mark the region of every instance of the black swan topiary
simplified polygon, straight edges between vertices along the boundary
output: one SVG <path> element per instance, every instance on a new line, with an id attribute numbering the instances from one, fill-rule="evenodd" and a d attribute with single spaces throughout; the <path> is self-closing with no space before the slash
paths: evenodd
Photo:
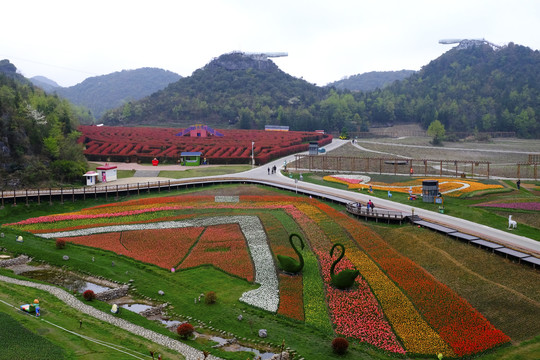
<path id="1" fill-rule="evenodd" d="M 277 255 L 278 262 L 281 269 L 286 272 L 294 274 L 298 273 L 302 270 L 304 265 L 304 261 L 303 257 L 296 247 L 292 241 L 293 237 L 297 237 L 300 241 L 301 249 L 304 249 L 304 243 L 301 237 L 297 234 L 294 233 L 289 236 L 289 241 L 292 247 L 298 256 L 299 258 L 299 262 L 291 257 L 282 255 Z"/>
<path id="2" fill-rule="evenodd" d="M 354 284 L 355 280 L 359 275 L 359 270 L 343 270 L 337 274 L 334 274 L 335 267 L 340 260 L 344 257 L 345 251 L 345 246 L 339 243 L 333 245 L 330 251 L 330 257 L 332 257 L 335 248 L 338 247 L 341 249 L 341 253 L 339 257 L 333 262 L 330 271 L 331 277 L 331 281 L 334 286 L 340 289 L 345 289 L 349 288 Z"/>

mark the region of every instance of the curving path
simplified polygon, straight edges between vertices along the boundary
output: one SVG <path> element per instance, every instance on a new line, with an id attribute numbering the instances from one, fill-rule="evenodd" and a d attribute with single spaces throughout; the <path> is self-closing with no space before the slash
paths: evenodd
<path id="1" fill-rule="evenodd" d="M 17 285 L 31 287 L 45 291 L 56 297 L 68 305 L 83 313 L 94 317 L 102 321 L 121 328 L 131 333 L 145 338 L 151 341 L 173 350 L 177 351 L 183 355 L 188 360 L 196 360 L 204 358 L 203 352 L 174 339 L 131 323 L 125 320 L 103 312 L 83 303 L 69 293 L 61 289 L 54 286 L 36 283 L 29 281 L 16 279 L 0 275 L 0 281 Z M 210 355 L 207 359 L 217 360 L 221 358 Z"/>
<path id="2" fill-rule="evenodd" d="M 407 204 L 403 204 L 380 198 L 376 198 L 377 207 L 401 212 L 406 216 L 414 214 L 419 216 L 428 221 L 451 227 L 459 231 L 512 248 L 538 256 L 540 256 L 540 242 L 529 238 L 493 228 L 467 220 L 419 208 Z M 283 168 L 285 161 L 288 163 L 295 160 L 294 154 L 245 172 L 219 176 L 222 177 L 238 178 L 243 177 L 248 179 L 261 180 L 271 182 L 275 184 L 282 184 L 288 187 L 296 187 L 300 189 L 316 191 L 322 194 L 326 194 L 343 198 L 355 202 L 361 202 L 365 204 L 372 197 L 368 194 L 333 188 L 310 183 L 298 182 L 283 175 L 279 171 L 275 174 L 268 175 L 267 168 L 275 165 L 279 169 Z M 351 141 L 345 140 L 334 139 L 331 144 L 325 146 L 327 151 L 332 150 Z M 507 224 L 506 219 L 503 223 Z"/>

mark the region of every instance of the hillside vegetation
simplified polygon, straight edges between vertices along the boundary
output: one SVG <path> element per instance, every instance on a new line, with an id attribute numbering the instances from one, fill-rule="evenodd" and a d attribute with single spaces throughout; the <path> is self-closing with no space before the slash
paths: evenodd
<path id="1" fill-rule="evenodd" d="M 239 128 L 263 128 L 266 124 L 287 125 L 293 130 L 310 130 L 323 129 L 328 132 L 355 131 L 367 131 L 370 125 L 400 123 L 419 123 L 425 130 L 434 120 L 439 120 L 451 132 L 494 131 L 516 132 L 518 136 L 533 138 L 540 136 L 538 117 L 540 110 L 540 54 L 526 47 L 511 43 L 498 51 L 485 44 L 463 49 L 452 49 L 423 67 L 420 71 L 383 89 L 370 92 L 352 92 L 319 87 L 284 73 L 271 61 L 255 60 L 242 53 L 234 53 L 221 56 L 187 77 L 140 101 L 127 104 L 104 115 L 103 120 L 108 125 L 151 125 L 186 126 L 196 123 L 205 123 L 218 127 L 235 126 Z"/>
<path id="2" fill-rule="evenodd" d="M 343 79 L 328 84 L 327 87 L 333 87 L 339 90 L 364 91 L 372 91 L 377 89 L 381 89 L 391 84 L 396 81 L 403 80 L 416 72 L 412 70 L 401 70 L 399 71 L 374 71 L 350 76 Z"/>
<path id="3" fill-rule="evenodd" d="M 79 181 L 86 170 L 86 161 L 82 153 L 82 147 L 75 142 L 80 135 L 76 130 L 78 123 L 75 111 L 68 101 L 46 94 L 16 73 L 16 67 L 3 60 L 0 73 L 0 189 L 35 186 L 36 184 L 49 185 L 54 182 L 64 182 Z"/>

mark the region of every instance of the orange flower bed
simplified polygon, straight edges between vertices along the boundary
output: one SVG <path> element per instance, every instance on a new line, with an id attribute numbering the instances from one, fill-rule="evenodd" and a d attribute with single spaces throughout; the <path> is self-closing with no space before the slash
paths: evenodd
<path id="1" fill-rule="evenodd" d="M 62 238 L 67 242 L 71 242 L 82 245 L 100 248 L 131 257 L 137 260 L 153 264 L 166 269 L 173 267 L 183 258 L 204 229 L 200 226 L 180 229 L 152 229 L 98 234 L 83 236 Z"/>
<path id="2" fill-rule="evenodd" d="M 229 273 L 252 282 L 254 278 L 254 269 L 247 248 L 247 244 L 238 224 L 225 224 L 223 225 L 216 225 L 207 227 L 195 246 L 184 261 L 180 264 L 179 268 L 184 269 L 204 265 L 212 265 Z"/>

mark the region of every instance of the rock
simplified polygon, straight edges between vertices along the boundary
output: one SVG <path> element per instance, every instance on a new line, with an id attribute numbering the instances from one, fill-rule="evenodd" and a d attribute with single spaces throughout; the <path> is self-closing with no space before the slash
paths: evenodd
<path id="1" fill-rule="evenodd" d="M 239 315 L 237 319 L 240 321 L 244 320 L 243 319 L 243 316 L 241 315 Z"/>
<path id="2" fill-rule="evenodd" d="M 67 255 L 65 255 L 61 258 L 64 258 L 62 259 L 66 261 L 69 260 L 69 256 Z"/>
<path id="3" fill-rule="evenodd" d="M 5 234 L 4 233 L 0 233 L 0 238 L 4 238 L 5 236 Z"/>
<path id="4" fill-rule="evenodd" d="M 267 330 L 265 329 L 260 329 L 258 333 L 259 337 L 264 338 L 268 337 L 267 336 Z"/>
<path id="5" fill-rule="evenodd" d="M 17 242 L 23 242 L 23 237 L 19 235 L 16 239 Z"/>
<path id="6" fill-rule="evenodd" d="M 269 359 L 271 360 L 289 360 L 289 353 L 285 352 L 280 353 L 282 354 L 276 354 Z"/>
<path id="7" fill-rule="evenodd" d="M 160 291 L 159 289 L 158 294 L 163 296 L 164 294 L 164 293 L 161 289 Z"/>

